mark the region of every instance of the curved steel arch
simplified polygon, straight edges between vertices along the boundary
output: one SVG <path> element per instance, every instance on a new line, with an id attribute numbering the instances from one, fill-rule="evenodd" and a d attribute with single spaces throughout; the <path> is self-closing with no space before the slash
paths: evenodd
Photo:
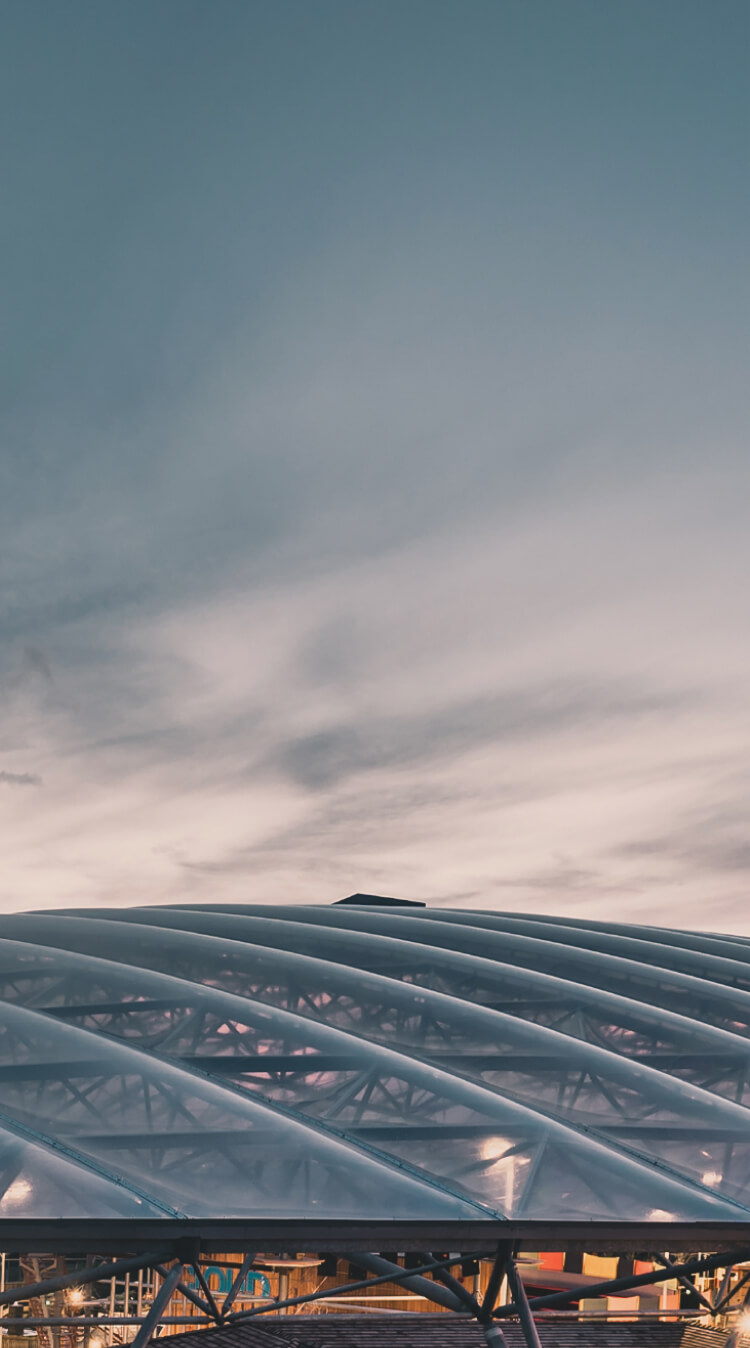
<path id="1" fill-rule="evenodd" d="M 744 1104 L 750 1040 L 735 1030 L 742 1013 L 750 1035 L 750 992 L 655 963 L 662 942 L 598 931 L 559 941 L 571 928 L 483 914 L 361 909 L 171 909 L 20 915 L 0 920 L 0 1106 L 15 1140 L 37 1124 L 41 1152 L 67 1147 L 71 1164 L 97 1166 L 175 1213 L 249 1214 L 260 1220 L 286 1214 L 435 1217 L 492 1221 L 554 1214 L 574 1220 L 736 1222 L 750 1211 L 750 1118 Z M 702 966 L 727 977 L 743 963 L 710 953 Z M 0 1137 L 0 1214 L 23 1190 L 13 1178 L 4 1187 Z M 712 1084 L 700 1079 L 699 1056 L 723 1064 Z M 724 1099 L 733 1071 L 743 1081 L 738 1100 Z M 702 953 L 683 949 L 678 958 L 697 968 Z M 628 995 L 600 987 L 617 974 Z M 683 1009 L 688 996 L 702 998 L 692 1020 Z M 563 958 L 568 966 L 562 979 L 550 965 Z M 700 1021 L 706 1003 L 719 1024 Z M 628 956 L 594 947 L 613 943 Z M 681 1011 L 657 1004 L 674 998 Z"/>
<path id="2" fill-rule="evenodd" d="M 29 991 L 39 1010 L 135 1042 L 146 1020 L 139 1046 L 218 1075 L 224 1083 L 255 1084 L 259 1093 L 318 1121 L 333 1123 L 358 1143 L 387 1138 L 390 1150 L 405 1160 L 430 1125 L 443 1143 L 451 1136 L 466 1138 L 492 1137 L 497 1096 L 533 1106 L 539 1115 L 626 1149 L 631 1159 L 657 1161 L 674 1178 L 672 1135 L 687 1113 L 693 1113 L 693 1135 L 678 1139 L 683 1177 L 699 1183 L 705 1164 L 706 1145 L 718 1138 L 724 1150 L 731 1147 L 738 1176 L 725 1174 L 725 1196 L 741 1202 L 747 1164 L 744 1147 L 747 1112 L 634 1060 L 613 1055 L 580 1041 L 562 1043 L 554 1030 L 368 973 L 360 986 L 384 995 L 408 1014 L 424 1015 L 425 1009 L 448 1031 L 458 1023 L 484 1044 L 499 1043 L 513 1073 L 512 1091 L 462 1061 L 452 1076 L 433 1049 L 427 1070 L 421 1045 L 399 1045 L 398 1051 L 351 1031 L 164 974 L 118 965 L 79 952 L 56 951 L 58 964 L 44 956 L 40 971 L 45 982 L 53 981 L 59 999 L 64 985 L 66 1004 L 38 1008 L 39 990 Z M 31 986 L 35 946 L 0 940 L 0 957 L 8 974 L 14 956 Z M 571 1108 L 565 1098 L 551 1099 L 545 1090 L 545 1072 L 559 1092 L 561 1056 L 570 1091 L 596 1100 L 597 1112 Z M 277 1054 L 281 1084 L 274 1095 L 265 1070 L 271 1037 L 281 1040 L 283 1052 Z M 314 958 L 291 957 L 330 986 L 338 971 Z M 148 1033 L 150 1018 L 161 1024 L 165 1003 L 188 1020 Z M 451 1098 L 479 1116 L 446 1122 Z M 118 942 L 118 955 L 125 953 L 132 928 Z M 310 1054 L 312 1047 L 325 1056 L 323 1069 Z M 281 969 L 290 959 L 283 951 L 275 955 Z M 231 1028 L 231 1040 L 221 1044 L 221 1030 Z M 113 998 L 119 986 L 124 999 L 119 1005 Z M 206 1052 L 190 1054 L 201 1040 Z M 412 1096 L 415 1088 L 424 1092 L 418 1102 Z M 406 1118 L 404 1098 L 409 1095 L 410 1111 Z M 451 1173 L 437 1171 L 444 1183 Z M 219 1018 L 212 1031 L 206 1021 Z M 108 1018 L 119 1015 L 116 1029 Z"/>
<path id="3" fill-rule="evenodd" d="M 438 910 L 429 918 L 419 915 L 423 910 L 391 910 L 380 912 L 369 909 L 308 909 L 292 908 L 284 921 L 384 935 L 399 933 L 414 944 L 447 949 L 485 958 L 516 956 L 520 967 L 556 971 L 559 965 L 566 967 L 566 976 L 591 987 L 611 985 L 612 980 L 642 989 L 636 999 L 661 1008 L 670 996 L 682 993 L 684 1001 L 691 1006 L 698 1000 L 703 1010 L 734 1026 L 741 1024 L 750 1039 L 750 975 L 739 961 L 716 959 L 713 972 L 723 971 L 728 977 L 740 970 L 748 989 L 712 979 L 705 974 L 689 973 L 652 959 L 623 954 L 552 939 L 549 935 L 495 926 L 493 914 L 462 913 Z M 223 918 L 221 912 L 197 915 L 193 910 L 173 910 L 168 924 L 165 910 L 142 910 L 159 915 L 143 919 L 159 925 L 178 925 L 190 922 L 215 923 Z M 240 921 L 244 917 L 267 921 L 269 912 L 223 914 L 226 920 Z M 649 943 L 642 942 L 648 954 L 653 951 Z"/>

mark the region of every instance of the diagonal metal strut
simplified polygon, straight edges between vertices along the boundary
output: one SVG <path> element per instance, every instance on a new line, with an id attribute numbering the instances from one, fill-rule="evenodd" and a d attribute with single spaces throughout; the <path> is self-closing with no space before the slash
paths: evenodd
<path id="1" fill-rule="evenodd" d="M 726 1268 L 734 1264 L 745 1262 L 750 1258 L 750 1251 L 745 1249 L 688 1261 L 681 1265 L 673 1265 L 671 1270 L 662 1267 L 645 1274 L 605 1281 L 586 1287 L 586 1296 L 600 1296 L 613 1295 L 638 1287 L 643 1287 L 669 1280 L 673 1277 L 711 1271 L 717 1268 Z M 581 1287 L 533 1298 L 528 1302 L 531 1310 L 564 1306 L 581 1298 Z M 493 1311 L 495 1317 L 504 1318 L 519 1314 L 518 1304 L 510 1303 Z"/>
<path id="2" fill-rule="evenodd" d="M 41 1296 L 72 1286 L 78 1286 L 99 1281 L 105 1281 L 127 1272 L 155 1266 L 161 1261 L 172 1256 L 171 1252 L 163 1248 L 135 1257 L 126 1258 L 61 1275 L 32 1284 L 17 1286 L 0 1293 L 0 1306 Z"/>
<path id="3" fill-rule="evenodd" d="M 388 1265 L 389 1271 L 380 1275 L 324 1290 L 319 1290 L 282 1301 L 274 1301 L 247 1311 L 232 1313 L 225 1322 L 234 1324 L 287 1307 L 306 1304 L 366 1289 L 388 1282 L 394 1281 L 394 1276 L 390 1269 L 394 1266 Z M 399 1272 L 413 1278 L 418 1278 L 439 1268 L 451 1267 L 462 1263 L 466 1255 L 457 1255 L 438 1262 L 431 1262 L 412 1270 L 405 1270 L 398 1266 Z M 362 1255 L 358 1251 L 352 1255 L 352 1261 L 361 1263 Z M 492 1253 L 480 1252 L 474 1258 L 490 1258 Z"/>
<path id="4" fill-rule="evenodd" d="M 542 1348 L 541 1342 L 536 1325 L 534 1321 L 526 1291 L 514 1260 L 510 1258 L 507 1264 L 507 1272 L 509 1287 L 516 1304 L 523 1333 L 528 1348 Z"/>
<path id="5" fill-rule="evenodd" d="M 161 1319 L 164 1312 L 182 1275 L 184 1266 L 179 1262 L 172 1267 L 158 1292 L 146 1317 L 129 1348 L 146 1348 L 154 1329 Z"/>

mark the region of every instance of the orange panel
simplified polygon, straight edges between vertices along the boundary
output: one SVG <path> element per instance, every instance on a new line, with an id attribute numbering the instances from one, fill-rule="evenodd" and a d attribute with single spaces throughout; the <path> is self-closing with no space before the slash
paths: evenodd
<path id="1" fill-rule="evenodd" d="M 564 1252 L 541 1252 L 536 1256 L 538 1260 L 538 1267 L 541 1269 L 562 1271 L 564 1266 Z"/>

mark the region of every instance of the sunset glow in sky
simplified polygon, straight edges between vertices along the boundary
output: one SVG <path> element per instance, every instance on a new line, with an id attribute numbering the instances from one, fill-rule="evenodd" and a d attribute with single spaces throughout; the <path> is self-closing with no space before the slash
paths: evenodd
<path id="1" fill-rule="evenodd" d="M 747 444 L 748 102 L 749 9 L 744 0 L 391 0 L 131 0 L 127 3 L 6 4 L 0 17 L 4 299 L 0 463 L 0 903 L 7 909 L 100 903 L 332 901 L 356 889 L 449 903 L 750 932 L 750 455 Z"/>

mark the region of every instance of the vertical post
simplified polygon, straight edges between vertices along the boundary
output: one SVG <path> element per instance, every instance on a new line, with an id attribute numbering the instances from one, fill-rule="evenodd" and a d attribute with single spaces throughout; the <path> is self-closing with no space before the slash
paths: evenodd
<path id="1" fill-rule="evenodd" d="M 660 1299 L 660 1310 L 665 1312 L 668 1308 L 668 1302 L 669 1292 L 667 1283 L 663 1283 L 661 1288 Z M 665 1260 L 669 1260 L 669 1251 L 665 1251 L 664 1256 Z"/>
<path id="2" fill-rule="evenodd" d="M 288 1300 L 289 1288 L 289 1274 L 287 1269 L 283 1268 L 279 1270 L 279 1300 L 282 1302 Z M 287 1313 L 287 1309 L 282 1307 L 279 1313 Z"/>

